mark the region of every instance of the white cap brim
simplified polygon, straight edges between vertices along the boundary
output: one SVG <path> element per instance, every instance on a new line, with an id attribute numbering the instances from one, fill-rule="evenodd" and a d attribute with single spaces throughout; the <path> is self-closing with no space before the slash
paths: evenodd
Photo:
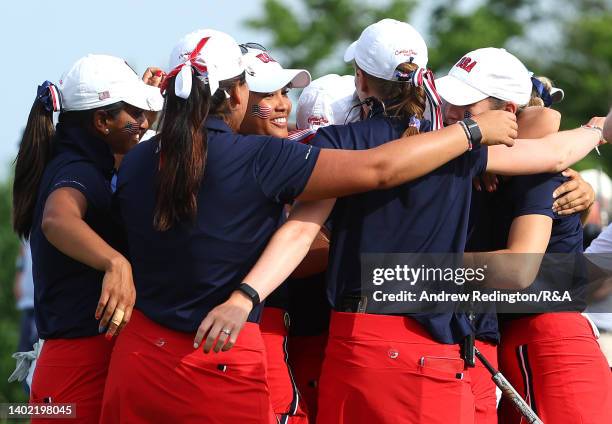
<path id="1" fill-rule="evenodd" d="M 344 61 L 346 62 L 350 62 L 354 60 L 355 58 L 355 52 L 358 41 L 358 40 L 352 43 L 347 49 L 344 54 Z"/>
<path id="2" fill-rule="evenodd" d="M 560 103 L 564 98 L 564 92 L 562 89 L 558 88 L 552 87 L 550 91 L 551 99 L 552 97 L 553 104 Z"/>
<path id="3" fill-rule="evenodd" d="M 435 84 L 438 94 L 448 103 L 458 106 L 463 106 L 472 104 L 482 100 L 490 96 L 474 88 L 462 81 L 450 75 L 448 75 L 435 80 Z"/>
<path id="4" fill-rule="evenodd" d="M 135 86 L 130 94 L 123 96 L 122 100 L 133 106 L 146 111 L 159 111 L 163 109 L 164 101 L 159 88 L 142 83 L 141 85 Z"/>
<path id="5" fill-rule="evenodd" d="M 266 74 L 261 76 L 252 76 L 247 72 L 246 77 L 250 92 L 251 91 L 261 93 L 270 93 L 281 89 L 290 84 L 292 88 L 303 88 L 309 85 L 311 81 L 311 76 L 309 72 L 305 70 L 293 69 L 278 69 L 273 71 L 266 71 Z"/>

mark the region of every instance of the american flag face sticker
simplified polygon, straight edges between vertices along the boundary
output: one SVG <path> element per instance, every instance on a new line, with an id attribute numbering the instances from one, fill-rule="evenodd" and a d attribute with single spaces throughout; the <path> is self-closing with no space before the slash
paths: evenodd
<path id="1" fill-rule="evenodd" d="M 131 134 L 137 134 L 141 132 L 140 126 L 138 123 L 130 122 L 125 125 L 121 130 L 123 132 Z"/>
<path id="2" fill-rule="evenodd" d="M 253 105 L 251 109 L 251 114 L 262 119 L 268 119 L 271 115 L 272 110 L 270 107 L 257 105 Z"/>

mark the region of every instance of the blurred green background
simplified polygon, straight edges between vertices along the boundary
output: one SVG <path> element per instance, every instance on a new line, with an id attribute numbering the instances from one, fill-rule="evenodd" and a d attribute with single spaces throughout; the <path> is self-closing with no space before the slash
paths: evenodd
<path id="1" fill-rule="evenodd" d="M 565 100 L 557 107 L 563 115 L 562 128 L 571 128 L 587 122 L 591 116 L 608 114 L 612 96 L 612 0 L 540 0 L 428 1 L 423 8 L 414 0 L 369 1 L 359 0 L 297 0 L 288 4 L 278 0 L 265 0 L 258 16 L 251 18 L 244 24 L 261 32 L 262 40 L 270 40 L 269 48 L 279 56 L 285 67 L 303 67 L 310 70 L 315 78 L 330 72 L 345 74 L 353 70 L 341 61 L 344 49 L 358 37 L 363 28 L 379 19 L 386 17 L 412 22 L 417 10 L 425 15 L 418 18 L 426 23 L 426 30 L 421 29 L 430 49 L 429 67 L 442 76 L 465 53 L 479 47 L 504 47 L 522 59 L 535 74 L 548 76 L 565 91 Z M 18 243 L 10 227 L 11 181 L 0 183 L 0 403 L 24 401 L 25 397 L 19 384 L 5 381 L 15 367 L 11 355 L 17 345 L 18 329 L 18 314 L 14 307 L 12 287 Z M 578 165 L 578 169 L 601 167 L 609 174 L 612 169 L 612 148 L 604 146 L 601 159 L 593 154 Z"/>

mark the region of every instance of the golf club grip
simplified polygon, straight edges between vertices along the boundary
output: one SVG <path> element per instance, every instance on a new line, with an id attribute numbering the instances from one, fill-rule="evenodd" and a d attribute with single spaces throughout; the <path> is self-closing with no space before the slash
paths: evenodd
<path id="1" fill-rule="evenodd" d="M 492 378 L 496 385 L 502 392 L 514 405 L 530 424 L 544 424 L 535 413 L 501 373 L 497 372 Z"/>

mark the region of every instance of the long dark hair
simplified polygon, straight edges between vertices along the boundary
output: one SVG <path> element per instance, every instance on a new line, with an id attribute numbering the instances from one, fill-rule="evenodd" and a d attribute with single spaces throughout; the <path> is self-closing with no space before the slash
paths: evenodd
<path id="1" fill-rule="evenodd" d="M 15 174 L 13 186 L 13 229 L 20 237 L 25 239 L 29 238 L 40 182 L 46 166 L 51 158 L 53 151 L 53 142 L 55 131 L 53 120 L 53 111 L 49 111 L 43 103 L 37 99 L 32 106 L 15 161 Z M 110 105 L 90 110 L 62 112 L 57 120 L 61 123 L 87 128 L 92 127 L 94 112 L 102 110 L 113 118 L 126 106 L 122 101 Z"/>
<path id="2" fill-rule="evenodd" d="M 192 78 L 192 91 L 186 100 L 175 95 L 173 76 L 167 83 L 166 100 L 161 120 L 160 143 L 160 167 L 157 183 L 157 196 L 153 224 L 156 229 L 162 231 L 168 230 L 177 222 L 184 220 L 193 220 L 197 212 L 197 195 L 205 170 L 208 146 L 207 133 L 203 125 L 209 114 L 225 116 L 229 114 L 229 104 L 224 93 L 229 93 L 236 84 L 244 84 L 245 78 L 244 73 L 237 77 L 221 82 L 219 90 L 212 96 L 208 87 L 193 73 Z"/>
<path id="3" fill-rule="evenodd" d="M 53 111 L 48 111 L 42 102 L 35 100 L 31 108 L 15 162 L 15 174 L 13 188 L 13 229 L 23 239 L 29 238 L 33 218 L 34 208 L 36 202 L 40 181 L 46 165 L 51 156 L 52 148 L 51 144 L 55 131 L 53 120 Z"/>

